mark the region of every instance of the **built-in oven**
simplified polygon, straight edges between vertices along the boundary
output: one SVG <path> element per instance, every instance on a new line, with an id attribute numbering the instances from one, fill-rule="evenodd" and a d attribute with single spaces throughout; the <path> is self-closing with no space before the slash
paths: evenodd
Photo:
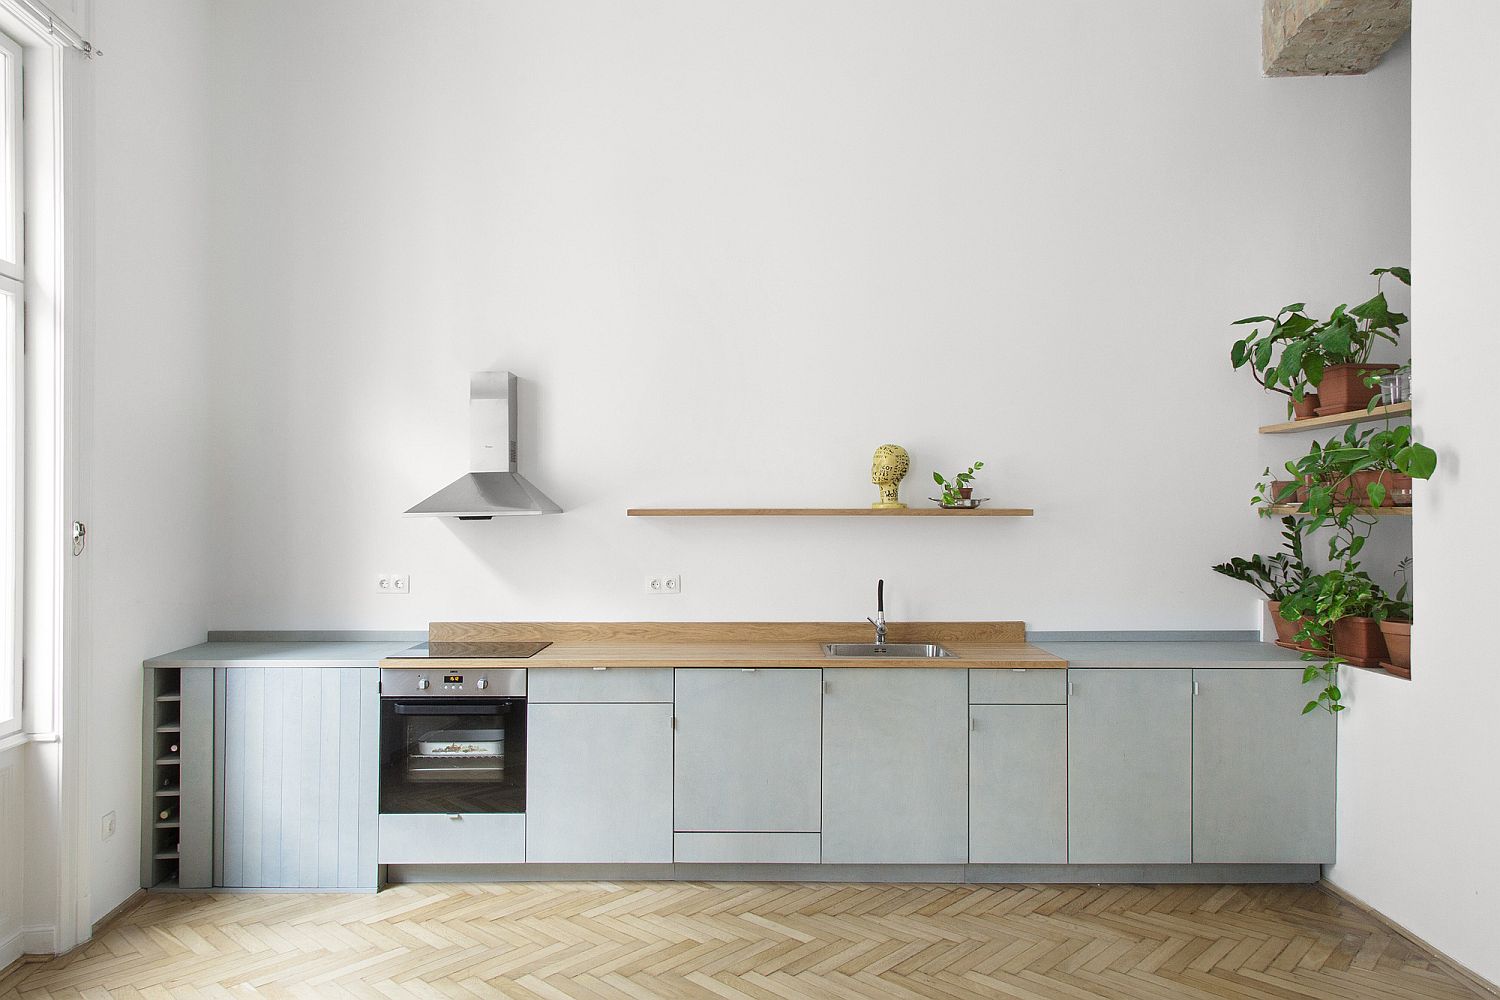
<path id="1" fill-rule="evenodd" d="M 419 814 L 467 815 L 524 813 L 526 781 L 526 669 L 435 666 L 431 668 L 381 669 L 379 810 L 383 817 Z"/>

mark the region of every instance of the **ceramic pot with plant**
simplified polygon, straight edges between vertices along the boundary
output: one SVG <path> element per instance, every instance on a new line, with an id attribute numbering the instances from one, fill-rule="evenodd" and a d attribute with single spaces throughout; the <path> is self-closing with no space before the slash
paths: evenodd
<path id="1" fill-rule="evenodd" d="M 1318 398 L 1316 413 L 1323 414 L 1345 412 L 1366 406 L 1379 389 L 1366 386 L 1366 377 L 1393 370 L 1395 366 L 1372 364 L 1369 356 L 1380 341 L 1396 345 L 1407 316 L 1390 310 L 1380 285 L 1387 274 L 1410 286 L 1410 271 L 1402 267 L 1377 268 L 1370 273 L 1377 278 L 1376 296 L 1356 306 L 1339 305 L 1324 322 L 1307 315 L 1304 302 L 1285 306 L 1274 316 L 1258 316 L 1237 320 L 1234 325 L 1255 325 L 1254 331 L 1231 346 L 1231 363 L 1234 369 L 1247 368 L 1264 389 L 1286 395 L 1294 412 L 1315 389 Z"/>
<path id="2" fill-rule="evenodd" d="M 1316 392 L 1305 392 L 1301 400 L 1293 400 L 1292 407 L 1294 419 L 1303 420 L 1316 416 L 1320 402 L 1320 395 Z"/>
<path id="3" fill-rule="evenodd" d="M 975 461 L 967 470 L 957 473 L 951 482 L 938 472 L 933 472 L 933 478 L 942 490 L 942 497 L 938 502 L 945 507 L 955 507 L 967 505 L 972 502 L 972 484 L 978 471 L 984 468 L 984 461 Z"/>
<path id="4" fill-rule="evenodd" d="M 1289 644 L 1294 642 L 1298 627 L 1294 622 L 1284 619 L 1280 613 L 1281 603 L 1289 595 L 1298 591 L 1312 572 L 1303 560 L 1302 537 L 1294 518 L 1286 516 L 1283 520 L 1284 552 L 1268 557 L 1254 555 L 1248 558 L 1234 557 L 1227 562 L 1212 567 L 1213 571 L 1232 579 L 1247 583 L 1259 590 L 1266 599 L 1279 640 Z"/>
<path id="5" fill-rule="evenodd" d="M 1349 558 L 1343 567 L 1308 577 L 1300 589 L 1282 602 L 1281 613 L 1285 619 L 1304 622 L 1296 637 L 1298 644 L 1309 647 L 1302 657 L 1309 664 L 1304 671 L 1304 683 L 1322 684 L 1319 694 L 1304 707 L 1304 714 L 1321 708 L 1332 713 L 1344 710 L 1341 691 L 1337 684 L 1338 668 L 1353 659 L 1384 659 L 1385 651 L 1375 616 L 1388 598 L 1381 588 Z"/>
<path id="6" fill-rule="evenodd" d="M 1396 475 L 1429 480 L 1436 470 L 1437 453 L 1412 437 L 1411 427 L 1405 424 L 1378 430 L 1349 426 L 1342 436 L 1323 442 L 1313 441 L 1305 455 L 1287 464 L 1288 471 L 1306 478 L 1312 484 L 1302 509 L 1312 517 L 1314 527 L 1331 520 L 1344 528 L 1364 508 L 1378 508 L 1395 503 Z M 1409 497 L 1409 484 L 1404 492 Z"/>

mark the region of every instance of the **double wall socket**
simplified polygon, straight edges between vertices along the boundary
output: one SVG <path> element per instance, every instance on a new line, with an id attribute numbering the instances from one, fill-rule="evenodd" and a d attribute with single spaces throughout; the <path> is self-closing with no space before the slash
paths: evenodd
<path id="1" fill-rule="evenodd" d="M 664 595 L 671 594 L 680 594 L 682 585 L 680 574 L 650 576 L 645 579 L 647 593 Z"/>
<path id="2" fill-rule="evenodd" d="M 410 576 L 406 574 L 385 573 L 377 577 L 377 592 L 391 594 L 408 594 L 410 590 Z"/>

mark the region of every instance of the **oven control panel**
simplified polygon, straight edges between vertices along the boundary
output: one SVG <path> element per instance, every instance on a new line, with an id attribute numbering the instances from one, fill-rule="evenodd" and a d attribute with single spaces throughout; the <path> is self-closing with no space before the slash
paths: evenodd
<path id="1" fill-rule="evenodd" d="M 524 697 L 526 693 L 526 672 L 524 668 L 447 667 L 432 665 L 421 668 L 387 668 L 380 671 L 381 697 Z"/>

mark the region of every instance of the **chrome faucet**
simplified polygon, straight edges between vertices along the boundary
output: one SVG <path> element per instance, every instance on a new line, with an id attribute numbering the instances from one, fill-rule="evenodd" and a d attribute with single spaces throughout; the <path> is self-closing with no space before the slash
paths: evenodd
<path id="1" fill-rule="evenodd" d="M 887 629 L 884 611 L 883 592 L 884 582 L 882 578 L 877 584 L 877 607 L 876 618 L 866 618 L 875 628 L 876 632 L 875 645 L 885 645 L 887 640 Z"/>

